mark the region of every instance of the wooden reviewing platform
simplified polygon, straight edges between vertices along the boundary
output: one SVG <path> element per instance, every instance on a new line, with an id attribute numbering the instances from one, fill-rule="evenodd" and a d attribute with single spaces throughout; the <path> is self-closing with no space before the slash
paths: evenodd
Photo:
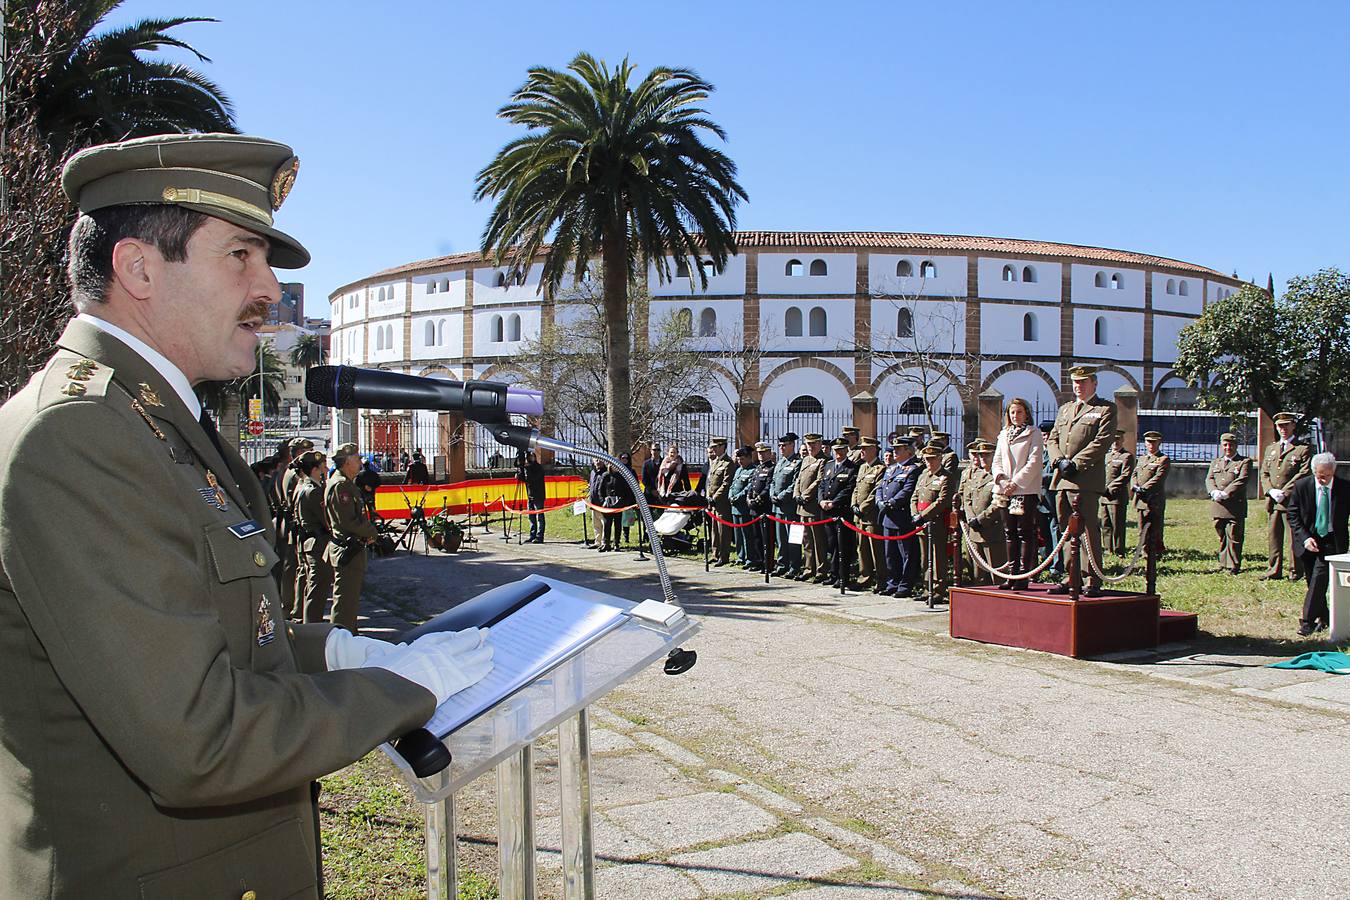
<path id="1" fill-rule="evenodd" d="M 1033 584 L 1024 591 L 1007 591 L 988 586 L 963 586 L 950 588 L 950 632 L 952 637 L 1050 652 L 1073 657 L 1096 656 L 1115 652 L 1151 648 L 1160 644 L 1160 625 L 1163 621 L 1165 643 L 1194 637 L 1197 629 L 1195 615 L 1161 610 L 1159 596 L 1106 589 L 1101 597 L 1070 600 L 1067 594 L 1055 592 L 1052 585 Z"/>

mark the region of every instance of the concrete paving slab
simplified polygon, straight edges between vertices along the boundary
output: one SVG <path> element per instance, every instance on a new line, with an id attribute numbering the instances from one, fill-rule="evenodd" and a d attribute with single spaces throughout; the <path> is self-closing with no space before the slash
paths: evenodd
<path id="1" fill-rule="evenodd" d="M 596 896 L 618 900 L 651 900 L 656 897 L 665 900 L 696 900 L 705 896 L 703 890 L 690 878 L 678 869 L 657 863 L 644 862 L 599 867 L 596 872 Z"/>
<path id="2" fill-rule="evenodd" d="M 792 892 L 789 896 L 796 900 L 876 900 L 896 898 L 909 898 L 932 897 L 929 893 L 909 889 L 897 884 L 881 882 L 859 885 L 837 886 L 825 886 Z"/>
<path id="3" fill-rule="evenodd" d="M 676 856 L 671 862 L 687 868 L 690 875 L 706 892 L 717 894 L 742 893 L 758 894 L 783 884 L 804 879 L 815 878 L 856 865 L 856 861 L 815 837 L 799 832 L 773 838 Z"/>
<path id="4" fill-rule="evenodd" d="M 727 841 L 775 827 L 779 821 L 777 817 L 735 795 L 725 793 L 711 792 L 605 810 L 602 815 L 612 819 L 629 831 L 639 834 L 662 849 L 676 849 L 713 841 Z"/>
<path id="5" fill-rule="evenodd" d="M 616 753 L 634 749 L 638 746 L 633 740 L 622 734 L 605 728 L 593 728 L 591 730 L 591 750 L 593 754 Z"/>

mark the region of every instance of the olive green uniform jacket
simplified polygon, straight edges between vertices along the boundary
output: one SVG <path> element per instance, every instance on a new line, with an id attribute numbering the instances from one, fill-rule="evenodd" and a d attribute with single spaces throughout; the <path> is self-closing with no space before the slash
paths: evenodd
<path id="1" fill-rule="evenodd" d="M 1115 441 L 1116 421 L 1116 408 L 1114 403 L 1095 396 L 1087 401 L 1070 400 L 1061 406 L 1046 443 L 1050 465 L 1054 467 L 1062 457 L 1072 459 L 1077 469 L 1071 477 L 1066 477 L 1056 469 L 1049 487 L 1053 490 L 1069 490 L 1101 495 L 1106 487 L 1105 460 Z"/>
<path id="2" fill-rule="evenodd" d="M 1260 465 L 1260 491 L 1266 502 L 1267 512 L 1287 512 L 1287 500 L 1276 503 L 1268 494 L 1273 489 L 1283 490 L 1286 495 L 1292 491 L 1294 483 L 1302 477 L 1311 473 L 1312 448 L 1306 444 L 1298 442 L 1287 445 L 1279 440 L 1267 446 Z"/>
<path id="3" fill-rule="evenodd" d="M 1248 507 L 1247 488 L 1251 466 L 1251 458 L 1238 454 L 1231 459 L 1222 455 L 1213 460 L 1209 467 L 1206 479 L 1206 491 L 1224 491 L 1230 495 L 1225 499 L 1218 501 L 1211 499 L 1211 517 L 1218 519 L 1237 519 L 1245 522 Z"/>
<path id="4" fill-rule="evenodd" d="M 415 684 L 379 668 L 326 672 L 323 649 L 329 626 L 287 626 L 271 571 L 276 560 L 262 487 L 236 452 L 226 446 L 223 459 L 171 386 L 130 347 L 85 322 L 73 321 L 62 336 L 55 356 L 0 411 L 0 895 L 6 898 L 237 898 L 250 889 L 260 897 L 317 898 L 313 780 L 357 760 L 384 740 L 426 722 L 433 710 L 434 696 Z"/>
<path id="5" fill-rule="evenodd" d="M 1137 492 L 1132 491 L 1133 495 L 1132 507 L 1143 516 L 1161 519 L 1165 511 L 1165 482 L 1170 466 L 1170 459 L 1164 454 L 1151 455 L 1147 453 L 1138 460 L 1132 479 L 1132 488 L 1138 488 Z"/>
<path id="6" fill-rule="evenodd" d="M 1129 499 L 1129 488 L 1137 460 L 1135 454 L 1127 449 L 1117 450 L 1113 448 L 1108 455 L 1106 464 L 1105 489 L 1102 501 L 1103 505 L 1124 505 Z"/>

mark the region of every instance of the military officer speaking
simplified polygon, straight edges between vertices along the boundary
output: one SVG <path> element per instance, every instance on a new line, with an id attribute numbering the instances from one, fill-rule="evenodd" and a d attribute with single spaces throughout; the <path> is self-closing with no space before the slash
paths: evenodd
<path id="1" fill-rule="evenodd" d="M 1220 438 L 1221 454 L 1210 463 L 1206 479 L 1206 488 L 1211 499 L 1211 513 L 1219 540 L 1218 558 L 1220 571 L 1239 574 L 1248 505 L 1247 492 L 1251 466 L 1251 459 L 1238 453 L 1238 439 L 1234 433 L 1225 433 Z"/>
<path id="2" fill-rule="evenodd" d="M 1269 516 L 1268 531 L 1268 568 L 1261 580 L 1280 579 L 1283 572 L 1286 533 L 1290 534 L 1288 520 L 1288 497 L 1296 481 L 1311 473 L 1312 448 L 1295 437 L 1297 414 L 1279 411 L 1273 419 L 1280 439 L 1265 448 L 1260 467 L 1260 490 L 1266 499 L 1266 509 Z M 1291 581 L 1303 578 L 1301 552 L 1295 552 L 1291 544 Z"/>
<path id="3" fill-rule="evenodd" d="M 1055 501 L 1056 518 L 1063 529 L 1071 519 L 1074 498 L 1078 500 L 1082 529 L 1080 548 L 1080 569 L 1082 578 L 1088 583 L 1085 596 L 1100 596 L 1101 580 L 1090 564 L 1092 560 L 1100 562 L 1098 504 L 1106 486 L 1105 461 L 1116 432 L 1116 409 L 1114 404 L 1097 396 L 1097 378 L 1094 370 L 1086 366 L 1076 366 L 1070 372 L 1074 398 L 1061 406 L 1046 441 L 1049 466 L 1053 473 L 1049 486 Z M 1061 583 L 1060 590 L 1068 590 L 1068 583 Z"/>
<path id="4" fill-rule="evenodd" d="M 65 163 L 62 186 L 81 213 L 71 231 L 68 272 L 76 315 L 59 338 L 54 356 L 0 410 L 0 695 L 0 897 L 43 900 L 322 896 L 314 779 L 348 765 L 383 742 L 427 721 L 440 701 L 488 673 L 492 652 L 481 631 L 434 636 L 397 648 L 324 625 L 287 624 L 273 570 L 277 557 L 263 486 L 199 407 L 192 385 L 244 376 L 254 369 L 260 325 L 281 294 L 271 267 L 303 267 L 309 253 L 272 223 L 297 171 L 291 147 L 241 135 L 192 134 L 149 137 L 85 149 Z M 77 541 L 56 509 L 79 510 L 84 522 Z"/>

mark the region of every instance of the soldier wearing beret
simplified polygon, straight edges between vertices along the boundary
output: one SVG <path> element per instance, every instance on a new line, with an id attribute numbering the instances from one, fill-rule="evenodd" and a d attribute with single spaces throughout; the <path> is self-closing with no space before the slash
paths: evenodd
<path id="1" fill-rule="evenodd" d="M 322 622 L 333 582 L 333 569 L 324 555 L 331 540 L 323 505 L 324 487 L 326 480 L 326 458 L 318 451 L 310 450 L 300 454 L 296 461 L 297 470 L 301 476 L 292 500 L 296 525 L 296 537 L 301 555 L 298 568 L 297 599 L 303 620 L 308 623 Z"/>
<path id="2" fill-rule="evenodd" d="M 1102 538 L 1103 553 L 1109 551 L 1120 557 L 1126 556 L 1126 503 L 1130 492 L 1129 488 L 1136 464 L 1136 457 L 1124 444 L 1125 431 L 1117 429 L 1115 443 L 1107 458 L 1106 467 L 1106 488 L 1101 500 Z"/>
<path id="3" fill-rule="evenodd" d="M 918 477 L 913 496 L 913 520 L 916 525 L 926 526 L 919 536 L 926 572 L 932 577 L 932 595 L 934 600 L 944 600 L 950 583 L 948 545 L 950 534 L 948 516 L 952 509 L 954 494 L 951 478 L 943 468 L 943 449 L 931 444 L 924 449 L 922 456 L 926 468 Z"/>
<path id="4" fill-rule="evenodd" d="M 1142 538 L 1146 524 L 1152 528 L 1149 538 L 1160 553 L 1165 548 L 1164 535 L 1166 499 L 1165 494 L 1165 481 L 1170 468 L 1170 459 L 1160 451 L 1162 433 L 1148 430 L 1143 436 L 1147 452 L 1138 462 L 1131 480 L 1132 505 L 1139 517 L 1139 530 Z"/>
<path id="5" fill-rule="evenodd" d="M 1211 514 L 1219 541 L 1218 561 L 1221 571 L 1239 574 L 1248 503 L 1247 490 L 1251 467 L 1251 459 L 1238 453 L 1238 439 L 1234 433 L 1225 433 L 1220 438 L 1221 454 L 1210 463 L 1206 479 L 1206 488 L 1211 499 Z"/>
<path id="6" fill-rule="evenodd" d="M 877 438 L 865 437 L 860 440 L 859 450 L 863 459 L 858 466 L 856 481 L 851 501 L 853 512 L 861 528 L 875 534 L 881 534 L 880 511 L 877 495 L 877 490 L 887 468 L 878 456 L 879 444 Z M 879 592 L 886 584 L 885 554 L 882 541 L 859 535 L 859 562 L 858 589 Z"/>
<path id="7" fill-rule="evenodd" d="M 1311 472 L 1312 449 L 1294 435 L 1299 416 L 1291 412 L 1279 412 L 1273 419 L 1280 438 L 1265 448 L 1260 467 L 1260 490 L 1266 498 L 1266 509 L 1269 517 L 1268 530 L 1268 568 L 1261 580 L 1282 578 L 1286 532 L 1290 534 L 1287 502 L 1294 483 Z M 1291 543 L 1291 581 L 1303 578 L 1301 553 L 1295 551 Z"/>
<path id="8" fill-rule="evenodd" d="M 383 742 L 427 722 L 439 702 L 491 669 L 491 651 L 477 631 L 396 648 L 321 625 L 288 624 L 273 571 L 277 556 L 263 486 L 201 408 L 192 385 L 241 377 L 254 370 L 259 328 L 281 293 L 271 266 L 299 268 L 310 258 L 301 245 L 272 224 L 295 175 L 296 161 L 287 145 L 242 135 L 160 135 L 90 148 L 66 162 L 62 187 L 81 212 L 71 231 L 68 273 L 76 314 L 47 364 L 0 409 L 0 512 L 6 525 L 0 539 L 0 776 L 9 787 L 0 817 L 0 897 L 139 899 L 154 897 L 318 897 L 322 895 L 314 779 L 354 762 Z M 78 508 L 90 524 L 72 544 L 69 522 L 50 512 Z"/>
<path id="9" fill-rule="evenodd" d="M 1088 586 L 1084 594 L 1091 597 L 1100 596 L 1101 580 L 1090 563 L 1100 561 L 1098 503 L 1106 487 L 1105 461 L 1116 433 L 1116 409 L 1114 404 L 1097 396 L 1097 379 L 1095 370 L 1085 366 L 1076 366 L 1070 372 L 1074 398 L 1061 406 L 1046 441 L 1049 469 L 1052 474 L 1049 489 L 1055 500 L 1056 518 L 1061 528 L 1066 528 L 1072 514 L 1073 499 L 1078 499 L 1082 528 L 1080 551 L 1080 572 Z M 1062 583 L 1059 589 L 1068 591 L 1068 584 Z"/>

